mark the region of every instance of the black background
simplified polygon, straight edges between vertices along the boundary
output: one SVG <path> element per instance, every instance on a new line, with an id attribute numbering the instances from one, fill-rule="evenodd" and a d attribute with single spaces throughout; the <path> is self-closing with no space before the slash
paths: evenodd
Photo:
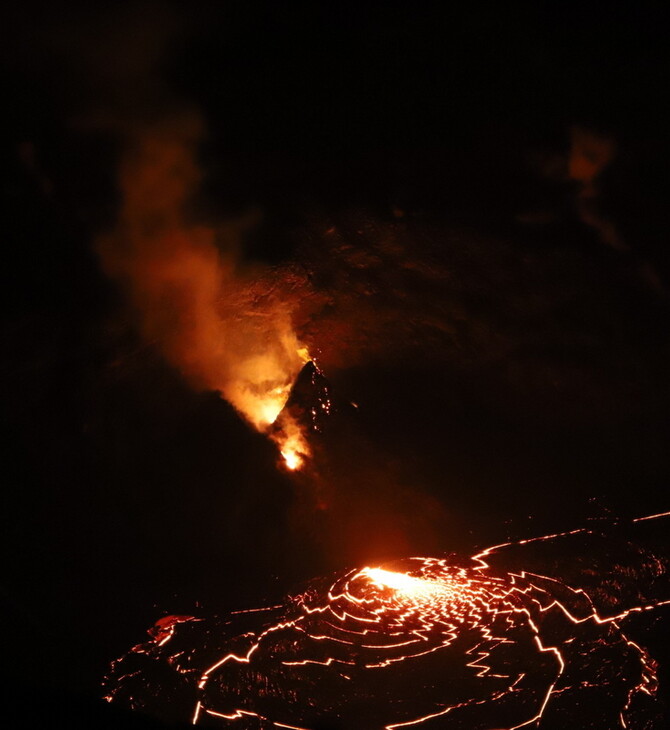
<path id="1" fill-rule="evenodd" d="M 200 109 L 209 129 L 200 154 L 205 177 L 200 203 L 203 216 L 261 208 L 264 222 L 248 239 L 246 256 L 275 264 L 300 255 L 301 246 L 319 250 L 319 230 L 334 222 L 352 246 L 365 248 L 378 232 L 401 224 L 404 238 L 421 235 L 462 281 L 465 330 L 482 320 L 518 344 L 504 361 L 436 344 L 409 343 L 401 355 L 374 359 L 328 374 L 341 395 L 363 405 L 359 428 L 374 447 L 378 465 L 391 458 L 416 474 L 417 488 L 437 499 L 446 515 L 437 534 L 413 541 L 412 550 L 466 550 L 492 540 L 576 525 L 604 511 L 630 516 L 668 509 L 668 221 L 668 25 L 663 3 L 535 3 L 492 6 L 485 3 L 272 3 L 229 2 L 208 5 L 146 4 L 133 11 L 132 34 L 140 39 L 166 16 L 179 19 L 162 59 L 161 77 L 174 96 Z M 73 68 L 86 63 L 78 45 L 128 22 L 120 12 L 71 4 L 48 12 L 23 3 L 6 9 L 3 58 L 4 142 L 2 240 L 3 548 L 3 674 L 19 686 L 95 694 L 107 662 L 143 638 L 143 630 L 164 612 L 218 611 L 276 594 L 297 580 L 358 560 L 395 555 L 392 542 L 328 549 L 291 517 L 296 487 L 276 466 L 275 450 L 214 394 L 195 392 L 138 337 L 122 311 L 123 294 L 101 274 L 91 241 L 113 222 L 119 200 L 114 177 L 119 150 L 113 136 L 82 129 L 74 120 L 105 93 Z M 528 160 L 566 157 L 574 124 L 616 140 L 617 155 L 602 177 L 600 206 L 629 248 L 616 251 L 578 218 L 575 182 L 544 177 Z M 528 226 L 522 216 L 540 211 L 549 222 Z M 530 259 L 528 278 L 510 273 Z M 448 246 L 458 230 L 457 255 Z M 528 308 L 530 319 L 510 314 Z"/>

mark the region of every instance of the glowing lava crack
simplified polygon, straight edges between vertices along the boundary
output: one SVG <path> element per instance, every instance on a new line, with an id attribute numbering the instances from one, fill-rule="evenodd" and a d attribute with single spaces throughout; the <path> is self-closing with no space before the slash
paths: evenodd
<path id="1" fill-rule="evenodd" d="M 511 728 L 527 727 L 540 718 L 552 696 L 567 687 L 569 670 L 584 646 L 623 644 L 631 660 L 638 659 L 640 667 L 636 684 L 619 688 L 624 712 L 632 693 L 653 690 L 652 666 L 643 651 L 629 643 L 611 621 L 602 624 L 586 596 L 538 576 L 511 575 L 503 579 L 488 575 L 484 563 L 475 568 L 455 567 L 437 559 L 415 558 L 392 566 L 396 569 L 367 568 L 349 573 L 331 586 L 325 598 L 311 591 L 297 597 L 283 619 L 250 638 L 243 651 L 232 651 L 206 670 L 199 684 L 202 694 L 193 720 L 197 724 L 204 716 L 230 721 L 255 715 L 279 727 L 310 727 L 313 688 L 329 689 L 319 693 L 319 714 L 339 719 L 343 727 L 382 727 L 390 729 L 422 724 L 438 727 L 479 727 L 493 712 Z M 289 674 L 290 697 L 273 685 L 273 673 Z M 349 710 L 352 692 L 380 706 Z M 424 714 L 415 716 L 417 691 L 421 693 Z M 434 680 L 417 686 L 414 677 L 433 676 Z M 238 688 L 244 687 L 245 702 L 239 703 Z"/>
<path id="2" fill-rule="evenodd" d="M 204 634 L 220 637 L 199 655 L 187 647 L 200 627 L 180 616 L 174 638 L 161 631 L 162 645 L 142 644 L 133 651 L 165 656 L 172 669 L 195 684 L 193 724 L 217 727 L 254 728 L 332 728 L 393 730 L 406 727 L 480 729 L 554 728 L 577 727 L 602 728 L 657 727 L 638 723 L 640 701 L 651 701 L 657 690 L 656 665 L 644 649 L 622 632 L 620 622 L 628 615 L 654 606 L 639 606 L 603 618 L 585 591 L 552 578 L 526 572 L 498 572 L 489 567 L 489 557 L 499 548 L 491 548 L 466 561 L 416 557 L 380 566 L 352 570 L 328 582 L 316 582 L 282 605 L 229 616 L 224 628 L 206 629 Z M 121 670 L 118 666 L 109 699 L 128 698 Z"/>

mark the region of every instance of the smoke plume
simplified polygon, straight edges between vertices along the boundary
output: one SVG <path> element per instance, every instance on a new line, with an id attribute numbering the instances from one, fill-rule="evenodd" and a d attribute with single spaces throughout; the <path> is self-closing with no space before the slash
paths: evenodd
<path id="1" fill-rule="evenodd" d="M 188 114 L 159 123 L 136 127 L 127 142 L 119 173 L 122 201 L 115 230 L 101 238 L 98 246 L 106 272 L 126 285 L 144 337 L 158 346 L 168 360 L 197 388 L 217 390 L 259 430 L 273 422 L 280 411 L 291 384 L 305 360 L 291 324 L 291 308 L 268 291 L 262 294 L 254 286 L 260 271 L 241 267 L 233 253 L 239 242 L 241 227 L 233 223 L 215 228 L 189 222 L 186 210 L 201 177 L 194 154 L 203 128 L 196 115 Z"/>
<path id="2" fill-rule="evenodd" d="M 214 224 L 200 222 L 193 213 L 202 176 L 198 156 L 206 128 L 198 111 L 172 94 L 161 69 L 181 26 L 177 19 L 163 9 L 144 3 L 110 17 L 101 12 L 88 19 L 64 25 L 51 42 L 59 48 L 79 92 L 73 117 L 76 128 L 86 133 L 102 134 L 114 140 L 120 156 L 116 180 L 120 200 L 114 224 L 98 238 L 96 247 L 106 273 L 123 286 L 142 334 L 195 388 L 219 391 L 256 429 L 264 430 L 277 418 L 295 377 L 307 358 L 291 326 L 291 306 L 273 293 L 265 268 L 241 264 L 239 253 L 245 233 L 254 222 L 254 215 Z M 66 51 L 68 39 L 77 39 Z"/>
<path id="3" fill-rule="evenodd" d="M 577 196 L 578 210 L 581 220 L 597 232 L 602 242 L 619 251 L 627 251 L 628 247 L 622 238 L 613 222 L 602 212 L 600 202 L 600 176 L 615 157 L 616 149 L 614 142 L 611 138 L 599 135 L 582 127 L 574 126 L 571 130 L 571 145 L 568 162 L 568 177 L 579 185 Z"/>

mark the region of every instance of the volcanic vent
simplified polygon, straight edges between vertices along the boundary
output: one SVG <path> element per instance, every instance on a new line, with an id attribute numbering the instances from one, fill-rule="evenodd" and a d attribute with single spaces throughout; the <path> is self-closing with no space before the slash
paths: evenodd
<path id="1" fill-rule="evenodd" d="M 291 470 L 299 469 L 312 452 L 309 442 L 309 434 L 321 433 L 333 411 L 333 406 L 330 393 L 330 386 L 324 375 L 315 362 L 310 360 L 303 366 L 292 387 L 284 406 L 269 430 L 269 435 L 278 445 L 287 468 Z"/>

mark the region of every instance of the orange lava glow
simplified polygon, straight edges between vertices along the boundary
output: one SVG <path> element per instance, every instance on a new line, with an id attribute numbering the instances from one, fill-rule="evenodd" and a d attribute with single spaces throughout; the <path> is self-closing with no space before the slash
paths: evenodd
<path id="1" fill-rule="evenodd" d="M 293 350 L 294 355 L 290 359 L 279 361 L 269 356 L 256 358 L 251 367 L 244 368 L 242 379 L 235 381 L 223 394 L 249 422 L 258 430 L 266 434 L 276 443 L 287 469 L 294 471 L 301 468 L 311 452 L 301 425 L 288 414 L 279 417 L 288 400 L 293 382 L 301 367 L 311 359 L 306 347 L 300 346 L 292 331 L 287 328 L 284 341 L 288 350 Z"/>
<path id="2" fill-rule="evenodd" d="M 299 470 L 305 464 L 305 458 L 309 456 L 311 452 L 304 433 L 299 423 L 289 415 L 284 415 L 281 420 L 280 429 L 275 433 L 271 437 L 277 445 L 284 460 L 284 464 L 288 470 L 293 471 Z"/>
<path id="3" fill-rule="evenodd" d="M 130 131 L 119 172 L 121 204 L 115 228 L 99 238 L 97 247 L 106 273 L 125 285 L 142 334 L 197 389 L 218 391 L 257 430 L 268 433 L 284 407 L 296 376 L 310 357 L 294 331 L 292 314 L 297 302 L 287 300 L 277 289 L 275 272 L 265 267 L 242 265 L 236 257 L 245 230 L 255 222 L 243 219 L 209 227 L 190 220 L 189 205 L 196 193 L 201 176 L 196 154 L 203 127 L 196 114 L 185 114 L 160 124 L 139 125 Z M 295 423 L 284 435 L 272 434 L 290 469 L 299 468 L 307 451 L 303 436 L 297 436 Z"/>
<path id="4" fill-rule="evenodd" d="M 401 596 L 416 598 L 424 597 L 437 591 L 444 591 L 445 585 L 436 581 L 412 576 L 406 573 L 395 572 L 379 568 L 367 568 L 362 569 L 361 574 L 367 577 L 375 584 L 380 587 L 391 589 Z"/>
<path id="5" fill-rule="evenodd" d="M 587 548 L 595 534 L 590 528 L 579 529 L 491 546 L 468 558 L 415 557 L 344 571 L 327 580 L 319 579 L 281 603 L 233 612 L 229 616 L 259 613 L 257 623 L 240 622 L 243 633 L 231 631 L 220 645 L 203 644 L 199 659 L 193 638 L 208 642 L 213 632 L 206 619 L 177 615 L 162 617 L 150 632 L 151 642 L 136 646 L 129 656 L 159 656 L 194 686 L 193 703 L 185 708 L 195 726 L 309 730 L 329 726 L 399 730 L 403 728 L 493 728 L 500 730 L 569 727 L 641 728 L 654 699 L 659 699 L 659 665 L 646 648 L 628 635 L 626 619 L 670 604 L 665 593 L 638 603 L 639 595 L 626 605 L 600 605 L 583 586 L 571 586 L 559 578 L 518 568 L 504 568 L 506 549 L 570 539 Z M 134 700 L 134 691 L 154 691 L 132 660 L 127 674 L 121 658 L 107 701 Z M 587 722 L 579 724 L 563 722 L 574 713 L 587 713 Z M 633 523 L 669 517 L 668 512 L 633 519 Z M 203 621 L 202 629 L 193 626 L 193 621 Z"/>
<path id="6" fill-rule="evenodd" d="M 303 465 L 304 461 L 298 452 L 291 448 L 287 447 L 280 452 L 285 462 L 287 468 L 292 471 L 299 469 Z"/>
<path id="7" fill-rule="evenodd" d="M 253 718 L 278 727 L 306 729 L 313 726 L 283 724 L 244 706 L 222 712 L 210 705 L 218 693 L 207 694 L 207 684 L 234 681 L 236 666 L 262 667 L 264 662 L 276 660 L 277 646 L 285 647 L 280 666 L 293 677 L 296 687 L 309 686 L 325 672 L 359 683 L 368 672 L 387 672 L 406 663 L 419 671 L 423 658 L 442 653 L 450 657 L 452 671 L 459 672 L 471 682 L 479 680 L 485 690 L 479 700 L 428 701 L 426 713 L 407 712 L 404 719 L 378 721 L 385 730 L 422 726 L 440 718 L 446 727 L 460 727 L 459 712 L 471 712 L 479 706 L 502 707 L 512 712 L 504 730 L 537 727 L 554 699 L 573 690 L 572 665 L 578 665 L 588 646 L 595 651 L 614 639 L 638 663 L 637 678 L 631 681 L 619 712 L 619 727 L 629 728 L 627 713 L 636 694 L 655 695 L 657 688 L 656 664 L 647 652 L 623 633 L 618 623 L 630 613 L 648 610 L 668 602 L 636 607 L 611 616 L 600 615 L 588 595 L 555 579 L 531 573 L 492 574 L 486 560 L 503 546 L 493 546 L 472 557 L 470 566 L 455 566 L 440 558 L 413 558 L 403 561 L 404 572 L 369 566 L 343 575 L 324 593 L 309 591 L 292 599 L 291 611 L 256 634 L 248 634 L 237 650 L 226 654 L 203 673 L 198 686 L 202 693 L 191 722 L 197 726 L 206 717 L 230 720 Z M 588 531 L 584 530 L 532 539 L 541 541 Z M 517 695 L 527 698 L 511 711 Z"/>
<path id="8" fill-rule="evenodd" d="M 278 306 L 278 310 L 275 314 L 271 310 L 262 315 L 268 317 L 270 328 L 272 318 L 276 315 L 276 328 L 271 334 L 271 340 L 264 328 L 253 333 L 246 345 L 251 352 L 251 357 L 244 357 L 245 352 L 235 366 L 235 377 L 224 384 L 221 389 L 224 395 L 246 419 L 260 431 L 265 431 L 274 424 L 285 405 L 295 378 L 302 367 L 310 359 L 306 349 L 298 341 L 289 320 L 285 318 Z"/>

